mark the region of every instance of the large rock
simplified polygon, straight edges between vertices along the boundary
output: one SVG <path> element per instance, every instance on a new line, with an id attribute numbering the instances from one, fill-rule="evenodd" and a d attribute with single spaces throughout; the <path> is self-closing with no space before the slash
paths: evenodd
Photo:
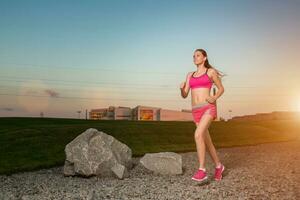
<path id="1" fill-rule="evenodd" d="M 159 174 L 181 174 L 183 173 L 182 168 L 182 159 L 181 155 L 178 154 L 173 152 L 161 152 L 159 153 L 147 153 L 140 159 L 140 163 L 147 169 Z"/>
<path id="2" fill-rule="evenodd" d="M 64 175 L 66 176 L 75 175 L 90 176 L 94 175 L 99 176 L 116 176 L 121 179 L 128 176 L 128 170 L 133 167 L 132 160 L 132 151 L 126 144 L 122 143 L 114 138 L 114 137 L 107 134 L 96 129 L 90 128 L 78 136 L 72 141 L 66 145 L 65 150 L 66 158 L 64 168 Z"/>

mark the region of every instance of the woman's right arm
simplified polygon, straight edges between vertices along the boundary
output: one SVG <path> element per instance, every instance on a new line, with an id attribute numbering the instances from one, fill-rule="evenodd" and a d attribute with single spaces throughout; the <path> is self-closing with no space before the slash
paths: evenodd
<path id="1" fill-rule="evenodd" d="M 180 88 L 181 92 L 181 96 L 184 98 L 186 98 L 188 95 L 190 90 L 189 81 L 191 74 L 191 72 L 189 72 L 186 77 L 186 81 L 181 83 Z"/>

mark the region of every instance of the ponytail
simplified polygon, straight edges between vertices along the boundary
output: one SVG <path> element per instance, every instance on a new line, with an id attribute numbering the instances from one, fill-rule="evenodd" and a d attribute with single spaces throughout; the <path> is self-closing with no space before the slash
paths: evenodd
<path id="1" fill-rule="evenodd" d="M 198 51 L 202 53 L 206 58 L 204 65 L 206 68 L 212 68 L 216 70 L 219 77 L 222 78 L 224 76 L 226 76 L 226 74 L 225 74 L 219 70 L 218 70 L 215 68 L 209 63 L 206 51 L 203 49 L 197 49 L 194 51 Z"/>

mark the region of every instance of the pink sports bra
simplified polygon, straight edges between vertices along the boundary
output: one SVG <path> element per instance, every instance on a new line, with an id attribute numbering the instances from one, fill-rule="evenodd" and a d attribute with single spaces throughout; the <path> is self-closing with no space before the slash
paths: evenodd
<path id="1" fill-rule="evenodd" d="M 212 88 L 213 82 L 209 77 L 207 74 L 208 68 L 207 68 L 206 72 L 200 76 L 199 77 L 195 77 L 193 76 L 195 72 L 194 71 L 191 77 L 190 76 L 189 84 L 191 89 L 198 88 L 209 88 L 210 90 L 211 86 Z"/>

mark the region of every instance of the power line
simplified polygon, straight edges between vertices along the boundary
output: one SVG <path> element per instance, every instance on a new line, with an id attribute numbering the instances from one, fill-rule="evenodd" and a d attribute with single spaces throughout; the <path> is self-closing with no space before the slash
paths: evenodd
<path id="1" fill-rule="evenodd" d="M 84 91 L 84 92 L 95 93 L 104 93 L 113 92 L 124 93 L 128 94 L 128 90 L 123 90 L 115 91 L 111 90 L 111 88 L 108 90 L 102 90 L 97 89 L 93 90 L 89 89 L 90 90 L 83 89 L 85 90 L 75 89 L 64 89 L 50 88 L 51 89 L 56 91 L 54 92 L 59 92 L 63 91 L 64 93 L 67 92 L 71 92 L 78 93 Z M 164 91 L 166 90 L 160 90 L 150 91 L 152 90 L 142 91 L 140 92 L 136 91 L 137 88 L 131 88 L 135 90 L 131 93 L 136 93 L 144 95 L 147 94 L 158 94 L 163 93 L 165 97 L 166 96 L 180 94 L 180 91 L 170 90 Z M 248 96 L 256 98 L 263 97 L 263 98 L 267 97 L 278 96 L 282 96 L 291 97 L 295 95 L 291 94 L 268 94 L 264 93 L 263 96 L 255 96 L 252 94 L 236 94 L 231 92 L 229 93 L 223 94 L 223 97 L 230 96 Z M 4 85 L 2 85 L 1 84 L 0 89 L 14 88 L 14 89 L 19 86 Z M 44 90 L 49 88 L 27 87 L 22 86 L 22 89 L 33 89 L 33 88 L 38 89 L 42 89 Z M 143 88 L 138 88 L 140 89 L 145 89 Z M 117 89 L 119 88 L 115 88 L 113 89 Z"/>
<path id="2" fill-rule="evenodd" d="M 177 85 L 178 85 L 179 88 L 179 83 L 177 84 L 163 84 L 161 85 L 147 84 L 137 83 L 139 84 L 129 83 L 109 83 L 105 82 L 89 81 L 72 81 L 53 79 L 38 79 L 30 77 L 18 77 L 4 76 L 0 76 L 0 81 L 8 81 L 21 82 L 36 81 L 55 82 L 53 83 L 59 82 L 63 82 L 61 83 L 56 83 L 59 84 L 66 83 L 70 85 L 74 84 L 78 84 L 97 85 L 115 85 L 119 87 L 122 86 L 126 85 L 129 86 L 131 85 L 135 87 L 140 86 L 145 87 L 143 86 L 159 87 L 163 88 L 167 87 L 172 88 L 177 88 Z M 279 86 L 228 86 L 225 88 L 239 88 L 246 89 L 244 88 L 263 89 L 270 89 L 275 88 L 277 89 L 283 86 L 281 85 Z M 283 88 L 286 89 L 286 87 Z"/>
<path id="3" fill-rule="evenodd" d="M 184 73 L 180 73 L 164 72 L 153 72 L 153 70 L 151 71 L 142 71 L 134 70 L 134 71 L 118 69 L 116 70 L 105 68 L 96 67 L 98 68 L 77 67 L 65 67 L 49 65 L 39 65 L 29 64 L 15 63 L 11 63 L 7 62 L 5 63 L 0 63 L 2 64 L 9 65 L 24 66 L 28 66 L 36 68 L 48 69 L 63 70 L 78 70 L 83 71 L 81 70 L 90 71 L 105 71 L 116 72 L 131 73 L 131 74 L 135 73 L 139 73 L 146 74 L 144 73 L 151 74 L 170 75 L 182 76 L 186 75 Z M 138 69 L 140 69 L 140 67 L 135 68 Z"/>
<path id="4" fill-rule="evenodd" d="M 33 81 L 37 81 L 54 82 L 70 83 L 81 84 L 95 84 L 99 85 L 104 84 L 115 85 L 126 85 L 130 86 L 131 85 L 135 86 L 139 85 L 144 86 L 148 86 L 152 84 L 144 84 L 138 83 L 140 84 L 121 83 L 113 83 L 99 82 L 81 81 L 72 81 L 49 79 L 42 79 L 30 78 L 18 77 L 14 77 L 0 76 L 1 79 L 2 77 L 5 81 L 26 81 L 24 82 Z M 168 87 L 173 86 L 174 88 L 174 85 L 168 85 L 162 84 L 164 85 L 153 85 L 151 86 L 163 87 Z M 1 80 L 0 78 L 0 82 Z M 19 80 L 20 79 L 22 80 Z"/>
<path id="5" fill-rule="evenodd" d="M 152 100 L 136 99 L 123 99 L 117 98 L 119 99 L 111 98 L 98 98 L 82 97 L 70 97 L 60 96 L 54 97 L 42 95 L 34 95 L 18 94 L 8 94 L 0 93 L 1 96 L 18 96 L 35 97 L 51 98 L 54 99 L 74 99 L 91 100 L 113 100 L 130 101 L 135 101 L 139 100 L 144 101 L 179 101 L 177 100 L 171 99 L 165 100 L 161 99 L 161 100 L 150 99 Z"/>
<path id="6" fill-rule="evenodd" d="M 85 92 L 92 92 L 90 93 L 99 92 L 110 92 L 115 90 L 113 89 L 120 89 L 116 87 L 114 88 L 105 89 L 107 88 L 97 89 L 93 89 L 95 90 L 90 89 L 86 90 L 87 89 L 73 89 L 53 88 L 42 88 L 34 86 L 32 87 L 22 86 L 22 88 L 33 89 L 31 88 L 44 89 L 51 89 L 60 91 L 71 92 L 76 92 L 76 93 L 84 91 Z M 178 91 L 172 90 L 157 90 L 153 91 L 149 90 L 145 91 L 141 91 L 141 93 L 152 93 L 156 94 L 157 93 L 172 94 L 176 94 L 180 93 L 179 88 Z M 228 95 L 232 96 L 254 96 L 254 94 L 249 94 L 249 90 L 247 94 L 243 94 L 237 93 L 239 94 L 229 91 L 229 93 L 224 93 L 223 95 L 224 97 Z M 261 97 L 268 96 L 294 96 L 294 95 L 289 93 L 283 94 L 284 93 L 278 94 L 269 93 L 267 94 L 264 92 Z M 15 88 L 20 86 L 4 85 L 0 85 L 0 88 L 5 88 L 3 89 L 11 88 Z M 115 92 L 122 93 L 128 93 L 128 90 L 119 90 Z M 139 92 L 135 89 L 145 89 L 143 88 L 136 88 L 132 87 L 134 88 L 129 88 L 135 90 L 132 92 Z M 256 92 L 258 91 L 253 91 Z"/>
<path id="7" fill-rule="evenodd" d="M 32 88 L 39 89 L 51 89 L 56 91 L 73 92 L 77 93 L 82 91 L 87 92 L 94 93 L 99 92 L 97 93 L 104 92 L 106 93 L 109 92 L 128 93 L 128 90 L 121 89 L 121 90 L 115 90 L 120 88 L 117 87 L 113 88 L 109 88 L 93 89 L 95 90 L 89 89 L 72 89 L 54 88 L 48 88 L 37 87 L 33 86 L 33 87 L 22 86 L 22 89 L 34 89 Z M 173 90 L 157 90 L 157 88 L 154 92 L 153 90 L 142 91 L 139 93 L 152 93 L 156 94 L 158 93 L 171 94 L 175 94 L 180 93 L 179 89 L 178 88 L 178 92 Z M 19 87 L 20 86 L 4 85 L 0 85 L 0 89 L 7 89 L 11 88 L 15 89 Z M 133 89 L 134 91 L 132 92 L 138 92 L 137 89 L 145 89 L 143 88 L 137 88 L 131 87 L 128 89 Z"/>
<path id="8" fill-rule="evenodd" d="M 109 100 L 128 101 L 151 101 L 149 102 L 156 101 L 166 101 L 171 102 L 169 101 L 178 102 L 184 102 L 185 100 L 164 99 L 123 99 L 117 98 L 119 99 L 111 98 L 99 98 L 81 97 L 70 97 L 60 96 L 54 97 L 42 95 L 34 95 L 20 94 L 16 94 L 0 93 L 1 96 L 15 96 L 34 97 L 42 98 L 61 99 L 66 99 L 89 100 Z M 249 105 L 249 100 L 245 101 L 239 100 L 238 101 L 234 100 L 221 100 L 221 103 L 226 102 L 233 102 L 244 103 L 248 103 Z M 266 102 L 255 102 L 256 104 L 259 103 L 266 104 Z M 273 104 L 274 102 L 274 100 L 271 101 L 273 102 L 268 102 L 268 104 Z M 218 99 L 217 102 L 219 102 L 220 103 Z"/>

